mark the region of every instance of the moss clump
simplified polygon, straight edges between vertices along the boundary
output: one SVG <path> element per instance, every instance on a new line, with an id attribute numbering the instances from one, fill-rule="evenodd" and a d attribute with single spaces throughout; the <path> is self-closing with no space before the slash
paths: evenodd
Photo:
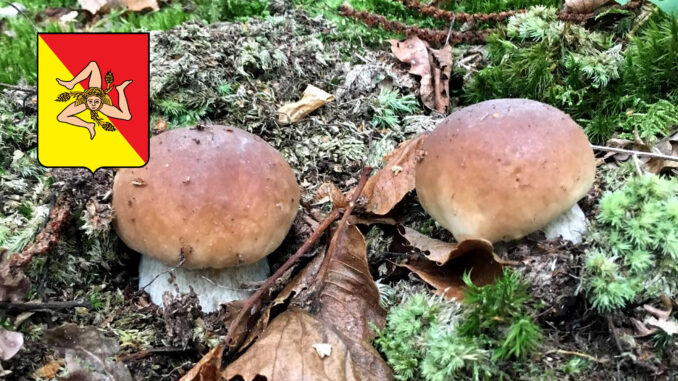
<path id="1" fill-rule="evenodd" d="M 675 123 L 678 75 L 674 69 L 678 63 L 678 24 L 676 19 L 661 13 L 653 14 L 637 35 L 629 41 L 624 31 L 590 31 L 580 26 L 557 20 L 556 9 L 539 6 L 511 18 L 505 30 L 501 30 L 488 38 L 487 51 L 489 65 L 478 72 L 465 86 L 465 102 L 472 103 L 498 98 L 526 98 L 538 100 L 555 106 L 567 112 L 583 125 L 591 139 L 598 142 L 605 141 L 616 133 L 632 134 L 636 129 L 643 138 L 652 138 L 656 135 L 666 135 Z M 622 20 L 633 19 L 630 12 Z"/>
<path id="2" fill-rule="evenodd" d="M 630 303 L 658 297 L 663 294 L 673 297 L 678 291 L 678 179 L 669 180 L 653 175 L 645 175 L 632 179 L 621 189 L 605 194 L 600 200 L 597 226 L 592 233 L 593 247 L 586 255 L 583 271 L 582 289 L 589 297 L 594 308 L 602 312 L 623 308 Z"/>
<path id="3" fill-rule="evenodd" d="M 541 332 L 531 316 L 530 298 L 527 290 L 528 286 L 515 272 L 505 271 L 495 284 L 479 287 L 472 283 L 469 276 L 464 279 L 468 289 L 465 300 L 470 306 L 463 313 L 457 303 L 419 293 L 412 294 L 402 304 L 392 307 L 388 314 L 386 328 L 377 332 L 376 346 L 385 356 L 389 364 L 393 367 L 396 379 L 437 381 L 463 379 L 487 379 L 499 377 L 504 373 L 499 366 L 500 362 L 510 359 L 523 358 L 538 347 L 541 339 Z"/>

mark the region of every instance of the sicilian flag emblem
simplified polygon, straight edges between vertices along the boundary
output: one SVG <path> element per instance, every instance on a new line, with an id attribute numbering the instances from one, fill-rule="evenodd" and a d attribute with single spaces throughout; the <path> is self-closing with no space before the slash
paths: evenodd
<path id="1" fill-rule="evenodd" d="M 38 161 L 46 167 L 85 167 L 93 172 L 102 167 L 141 167 L 147 163 L 149 156 L 149 38 L 147 33 L 116 33 L 106 34 L 84 33 L 39 33 L 38 41 Z"/>

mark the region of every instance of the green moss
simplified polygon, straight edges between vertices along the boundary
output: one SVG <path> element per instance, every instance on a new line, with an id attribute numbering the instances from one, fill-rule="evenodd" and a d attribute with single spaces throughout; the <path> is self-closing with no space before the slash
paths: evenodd
<path id="1" fill-rule="evenodd" d="M 622 189 L 606 193 L 600 200 L 596 226 L 591 234 L 591 238 L 594 248 L 587 253 L 583 270 L 582 290 L 588 295 L 594 308 L 602 312 L 623 308 L 628 304 L 658 297 L 663 294 L 674 296 L 678 291 L 678 182 L 651 175 L 631 179 Z"/>
<path id="2" fill-rule="evenodd" d="M 390 308 L 385 329 L 377 331 L 376 347 L 384 354 L 389 364 L 393 367 L 396 378 L 400 380 L 418 380 L 435 381 L 465 379 L 493 379 L 507 374 L 499 364 L 505 360 L 523 358 L 537 349 L 541 340 L 541 331 L 530 315 L 533 311 L 527 289 L 528 285 L 515 272 L 507 271 L 493 284 L 481 287 L 475 286 L 466 275 L 467 292 L 465 299 L 469 309 L 462 312 L 456 303 L 419 293 L 406 297 L 404 303 Z"/>
<path id="3" fill-rule="evenodd" d="M 604 142 L 616 133 L 626 138 L 636 129 L 644 139 L 667 134 L 676 123 L 678 107 L 676 103 L 678 52 L 678 27 L 676 19 L 662 14 L 655 14 L 631 42 L 626 50 L 622 49 L 625 36 L 607 32 L 591 32 L 578 25 L 565 23 L 557 19 L 555 8 L 535 7 L 525 13 L 511 18 L 505 30 L 501 30 L 488 38 L 487 51 L 489 65 L 478 72 L 465 86 L 464 102 L 471 103 L 497 98 L 530 98 L 553 105 L 567 112 L 583 125 L 592 141 Z"/>
<path id="4" fill-rule="evenodd" d="M 23 16 L 18 16 L 7 19 L 7 22 L 0 24 L 0 68 L 0 82 L 14 84 L 23 79 L 30 84 L 35 84 L 37 80 L 36 63 L 36 49 L 37 33 L 32 22 L 27 20 Z M 55 23 L 51 23 L 39 30 L 45 32 L 59 32 L 63 31 L 59 25 Z"/>

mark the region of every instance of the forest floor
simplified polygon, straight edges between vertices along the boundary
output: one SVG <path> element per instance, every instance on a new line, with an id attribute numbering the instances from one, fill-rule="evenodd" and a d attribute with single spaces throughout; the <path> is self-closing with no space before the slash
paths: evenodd
<path id="1" fill-rule="evenodd" d="M 295 172 L 302 191 L 301 209 L 285 241 L 268 259 L 274 272 L 309 238 L 316 224 L 332 210 L 332 200 L 317 195 L 322 184 L 331 183 L 344 193 L 356 187 L 364 166 L 383 167 L 383 158 L 401 143 L 432 130 L 445 115 L 482 98 L 517 96 L 512 89 L 494 89 L 480 95 L 487 87 L 468 85 L 478 72 L 487 81 L 504 81 L 508 78 L 481 70 L 496 63 L 487 51 L 498 47 L 481 42 L 455 45 L 450 87 L 451 102 L 446 114 L 427 109 L 419 99 L 419 78 L 408 73 L 409 67 L 393 55 L 385 38 L 404 36 L 370 29 L 337 16 L 333 1 L 315 5 L 272 1 L 262 16 L 257 8 L 230 21 L 187 19 L 151 33 L 151 129 L 153 134 L 197 124 L 218 124 L 239 127 L 259 136 L 280 151 Z M 139 255 L 123 245 L 112 228 L 111 190 L 114 170 L 44 169 L 36 162 L 36 134 L 37 102 L 32 79 L 27 75 L 0 90 L 0 245 L 10 253 L 24 251 L 54 217 L 49 214 L 59 207 L 69 211 L 55 235 L 59 238 L 49 251 L 33 257 L 25 272 L 30 284 L 20 301 L 33 301 L 41 306 L 24 312 L 18 301 L 0 301 L 0 322 L 6 331 L 23 333 L 23 347 L 13 358 L 0 362 L 0 378 L 9 380 L 108 379 L 119 371 L 137 380 L 176 380 L 187 373 L 224 336 L 234 315 L 226 307 L 212 314 L 202 314 L 193 294 L 176 298 L 163 309 L 150 303 L 138 286 Z M 509 359 L 489 359 L 479 369 L 506 379 L 674 379 L 678 367 L 678 334 L 651 335 L 643 334 L 636 323 L 647 319 L 647 304 L 657 309 L 669 308 L 667 321 L 674 321 L 671 312 L 677 294 L 634 299 L 621 308 L 596 310 L 583 285 L 587 254 L 596 246 L 595 230 L 580 243 L 546 239 L 541 231 L 494 248 L 500 257 L 514 264 L 506 266 L 529 285 L 525 313 L 539 327 L 540 341 L 527 355 Z M 390 223 L 359 227 L 366 238 L 366 259 L 387 310 L 404 303 L 411 295 L 422 293 L 435 300 L 436 289 L 399 265 L 403 258 L 422 253 L 397 249 L 398 232 Z M 645 134 L 645 125 L 626 115 L 626 108 L 606 116 L 619 122 L 618 131 L 600 131 L 589 109 L 577 117 L 593 141 L 604 144 L 609 138 L 628 139 L 634 128 L 653 144 L 669 138 L 678 124 L 670 113 L 678 93 L 671 77 L 661 84 L 668 105 L 639 93 L 637 103 L 647 117 L 669 125 Z M 598 154 L 595 184 L 579 204 L 591 226 L 598 220 L 600 199 L 605 193 L 620 190 L 637 174 L 632 160 L 623 162 Z M 432 220 L 419 204 L 413 190 L 386 215 L 396 222 L 439 240 L 452 241 L 452 235 Z M 293 125 L 279 124 L 277 110 L 284 104 L 297 101 L 309 84 L 333 94 L 336 98 Z M 94 371 L 80 379 L 74 370 L 85 371 L 72 363 L 79 352 L 75 348 L 102 348 L 98 355 L 108 376 L 94 379 Z M 571 108 L 589 108 L 603 90 L 574 86 L 557 99 L 570 96 Z M 123 13 L 85 21 L 101 30 L 120 30 L 120 24 L 144 29 L 144 21 L 134 17 L 125 25 Z M 401 19 L 427 27 L 444 28 L 446 24 L 397 7 Z M 620 10 L 618 15 L 595 26 L 610 32 L 628 16 Z M 473 368 L 463 368 L 444 379 L 474 379 Z M 389 1 L 359 2 L 356 7 L 378 4 L 374 11 L 390 11 Z M 70 324 L 97 329 L 73 334 Z M 675 169 L 668 167 L 659 169 L 667 178 L 675 178 Z M 548 85 L 561 86 L 566 80 L 552 77 Z M 12 28 L 0 18 L 0 26 L 5 34 Z M 390 367 L 395 362 L 378 346 Z M 601 55 L 600 73 L 609 62 Z M 410 379 L 425 379 L 418 369 Z M 370 218 L 364 210 L 356 210 L 356 216 Z M 533 3 L 514 2 L 517 9 Z M 305 259 L 295 273 L 311 261 Z M 624 148 L 641 149 L 625 142 Z M 622 81 L 620 74 L 608 82 Z M 396 370 L 397 378 L 409 378 Z M 2 290 L 5 296 L 17 290 Z"/>

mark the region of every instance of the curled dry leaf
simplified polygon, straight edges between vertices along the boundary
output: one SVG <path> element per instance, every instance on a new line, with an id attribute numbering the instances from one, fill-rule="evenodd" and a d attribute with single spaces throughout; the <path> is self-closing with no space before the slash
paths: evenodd
<path id="1" fill-rule="evenodd" d="M 390 40 L 392 52 L 399 61 L 410 65 L 409 73 L 421 77 L 420 84 L 420 96 L 424 105 L 430 109 L 444 113 L 449 106 L 449 82 L 452 66 L 452 52 L 449 44 L 438 50 L 430 48 L 429 44 L 414 35 L 404 41 Z"/>
<path id="2" fill-rule="evenodd" d="M 313 266 L 306 267 L 302 278 L 297 277 L 283 293 L 299 292 L 292 300 L 290 309 L 275 318 L 261 336 L 245 353 L 226 368 L 222 376 L 229 380 L 239 376 L 247 381 L 263 377 L 269 381 L 282 380 L 315 380 L 319 379 L 342 380 L 388 380 L 392 378 L 390 369 L 370 343 L 374 336 L 369 323 L 383 327 L 386 312 L 379 306 L 379 295 L 367 265 L 365 239 L 357 228 L 352 225 L 339 227 L 324 258 L 312 262 Z M 332 349 L 329 356 L 321 358 L 313 346 L 318 343 L 329 344 Z M 311 313 L 302 310 L 300 306 L 310 306 Z"/>
<path id="3" fill-rule="evenodd" d="M 489 241 L 482 239 L 473 239 L 465 240 L 460 243 L 450 243 L 435 239 L 420 233 L 413 229 L 401 225 L 396 228 L 400 238 L 405 240 L 404 244 L 414 247 L 423 252 L 428 252 L 425 256 L 428 260 L 436 262 L 439 265 L 444 265 L 449 261 L 472 251 L 482 251 L 492 253 L 494 248 Z"/>
<path id="4" fill-rule="evenodd" d="M 415 170 L 417 162 L 422 158 L 422 147 L 424 139 L 429 135 L 425 134 L 401 143 L 396 149 L 383 158 L 386 163 L 383 168 L 370 178 L 365 186 L 362 196 L 366 202 L 365 207 L 366 211 L 373 214 L 382 215 L 387 213 L 410 191 L 414 189 L 415 185 Z"/>
<path id="5" fill-rule="evenodd" d="M 283 105 L 282 107 L 278 109 L 278 122 L 281 124 L 291 124 L 299 121 L 309 114 L 323 105 L 334 100 L 334 96 L 312 85 L 308 85 L 304 91 L 302 99 L 296 102 Z"/>
<path id="6" fill-rule="evenodd" d="M 590 13 L 594 11 L 604 5 L 610 2 L 610 0 L 565 0 L 565 4 L 567 7 L 568 12 L 577 13 Z"/>
<path id="7" fill-rule="evenodd" d="M 63 380 L 96 381 L 132 381 L 132 376 L 124 363 L 116 361 L 113 357 L 119 350 L 118 339 L 104 336 L 103 332 L 93 327 L 80 327 L 72 323 L 68 323 L 54 329 L 45 330 L 45 337 L 47 344 L 65 356 L 67 377 Z"/>
<path id="8" fill-rule="evenodd" d="M 14 357 L 22 347 L 24 342 L 23 335 L 19 332 L 10 331 L 0 327 L 0 357 L 3 361 L 7 361 Z"/>
<path id="9" fill-rule="evenodd" d="M 495 258 L 492 244 L 488 241 L 480 239 L 472 239 L 453 244 L 428 237 L 406 227 L 398 227 L 397 241 L 403 248 L 414 247 L 429 254 L 425 256 L 413 256 L 401 265 L 416 274 L 427 283 L 436 288 L 439 294 L 443 294 L 448 298 L 462 299 L 465 286 L 463 280 L 464 273 L 470 271 L 472 281 L 477 285 L 485 285 L 493 282 L 502 273 L 502 266 Z"/>

